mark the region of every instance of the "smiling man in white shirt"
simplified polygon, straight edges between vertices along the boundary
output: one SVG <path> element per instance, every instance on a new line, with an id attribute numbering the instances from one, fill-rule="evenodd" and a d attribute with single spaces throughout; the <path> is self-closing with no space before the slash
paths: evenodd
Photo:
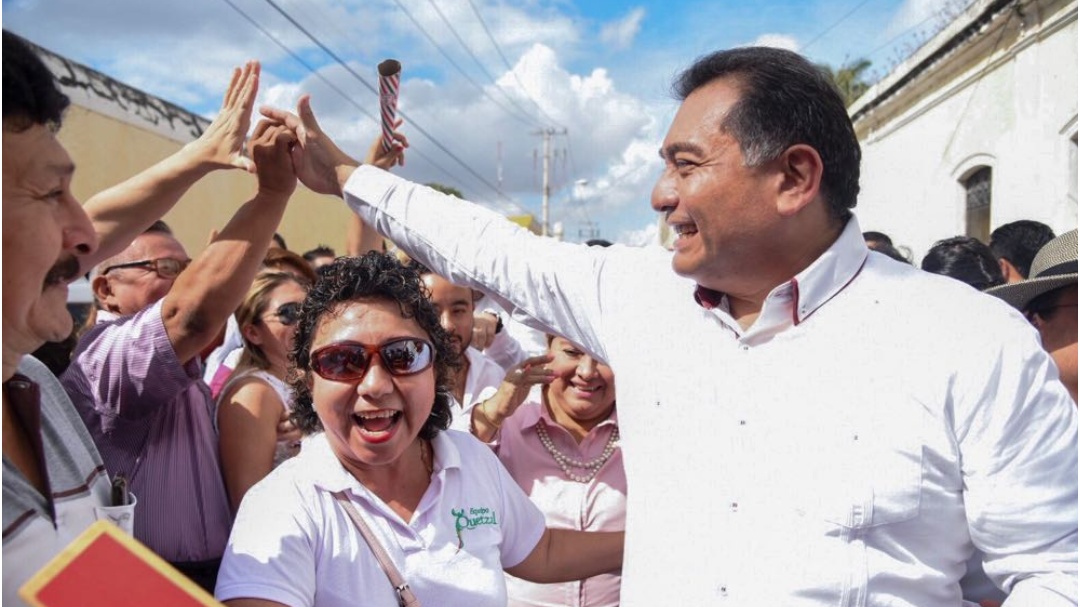
<path id="1" fill-rule="evenodd" d="M 976 546 L 985 553 L 984 567 L 993 581 L 1010 593 L 1006 606 L 1077 604 L 1077 416 L 1033 330 L 1016 311 L 967 287 L 868 252 L 851 209 L 857 199 L 860 150 L 840 96 L 817 68 L 795 53 L 768 48 L 742 48 L 702 57 L 675 83 L 682 105 L 660 150 L 666 166 L 652 194 L 652 205 L 679 235 L 672 253 L 656 248 L 591 248 L 532 236 L 493 213 L 354 162 L 320 131 L 305 97 L 296 115 L 269 109 L 263 111 L 298 131 L 293 165 L 306 186 L 340 196 L 367 222 L 431 269 L 455 282 L 484 290 L 508 310 L 581 345 L 613 368 L 620 378 L 619 413 L 629 493 L 622 604 L 958 606 L 965 562 Z"/>

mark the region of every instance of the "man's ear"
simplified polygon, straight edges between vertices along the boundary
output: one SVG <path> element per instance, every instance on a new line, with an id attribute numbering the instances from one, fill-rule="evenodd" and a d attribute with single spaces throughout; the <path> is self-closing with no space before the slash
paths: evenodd
<path id="1" fill-rule="evenodd" d="M 1000 258 L 998 261 L 1000 268 L 1006 283 L 1013 283 L 1026 279 L 1007 258 Z"/>
<path id="2" fill-rule="evenodd" d="M 794 216 L 818 197 L 823 173 L 823 163 L 817 151 L 811 146 L 804 144 L 795 144 L 787 149 L 774 161 L 782 175 L 777 202 L 777 210 L 781 216 Z"/>
<path id="3" fill-rule="evenodd" d="M 112 304 L 113 293 L 107 277 L 99 274 L 94 277 L 91 283 L 91 288 L 94 296 L 100 308 L 109 311 L 116 309 Z"/>

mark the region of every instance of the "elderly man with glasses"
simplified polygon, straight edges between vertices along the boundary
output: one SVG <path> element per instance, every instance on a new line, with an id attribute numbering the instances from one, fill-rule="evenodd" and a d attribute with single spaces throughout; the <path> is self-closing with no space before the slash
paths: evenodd
<path id="1" fill-rule="evenodd" d="M 91 285 L 100 308 L 96 324 L 83 335 L 61 380 L 91 434 L 109 471 L 129 477 L 132 493 L 137 497 L 134 536 L 211 593 L 231 526 L 231 509 L 221 474 L 210 392 L 203 380 L 199 354 L 214 339 L 245 294 L 259 268 L 296 183 L 288 150 L 294 136 L 286 129 L 262 123 L 256 129 L 249 144 L 258 178 L 257 194 L 240 207 L 215 240 L 193 261 L 165 224 L 157 221 L 120 253 L 98 265 Z M 250 113 L 257 76 L 244 91 Z"/>

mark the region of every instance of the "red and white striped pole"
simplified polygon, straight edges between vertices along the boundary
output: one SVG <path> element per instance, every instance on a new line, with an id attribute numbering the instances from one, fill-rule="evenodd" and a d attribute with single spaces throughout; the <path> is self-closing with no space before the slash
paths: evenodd
<path id="1" fill-rule="evenodd" d="M 394 143 L 393 132 L 395 128 L 400 81 L 401 65 L 397 60 L 389 59 L 378 64 L 380 98 L 381 124 L 383 136 L 383 149 L 388 152 L 393 148 Z"/>

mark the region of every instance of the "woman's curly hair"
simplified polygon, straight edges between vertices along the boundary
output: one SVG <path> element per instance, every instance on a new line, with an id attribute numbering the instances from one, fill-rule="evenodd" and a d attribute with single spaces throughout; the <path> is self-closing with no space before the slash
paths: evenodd
<path id="1" fill-rule="evenodd" d="M 291 418 L 306 435 L 322 430 L 322 425 L 315 410 L 311 392 L 306 379 L 312 371 L 310 364 L 311 347 L 316 329 L 325 317 L 339 313 L 343 304 L 359 301 L 388 301 L 398 303 L 403 318 L 413 318 L 428 335 L 434 349 L 434 363 L 436 390 L 432 411 L 421 430 L 419 437 L 430 440 L 449 426 L 452 414 L 452 371 L 461 364 L 450 342 L 450 335 L 441 327 L 438 315 L 416 271 L 404 266 L 395 258 L 384 253 L 370 252 L 361 257 L 342 257 L 321 269 L 319 281 L 309 291 L 303 303 L 290 357 L 294 364 L 289 380 L 294 396 Z"/>

